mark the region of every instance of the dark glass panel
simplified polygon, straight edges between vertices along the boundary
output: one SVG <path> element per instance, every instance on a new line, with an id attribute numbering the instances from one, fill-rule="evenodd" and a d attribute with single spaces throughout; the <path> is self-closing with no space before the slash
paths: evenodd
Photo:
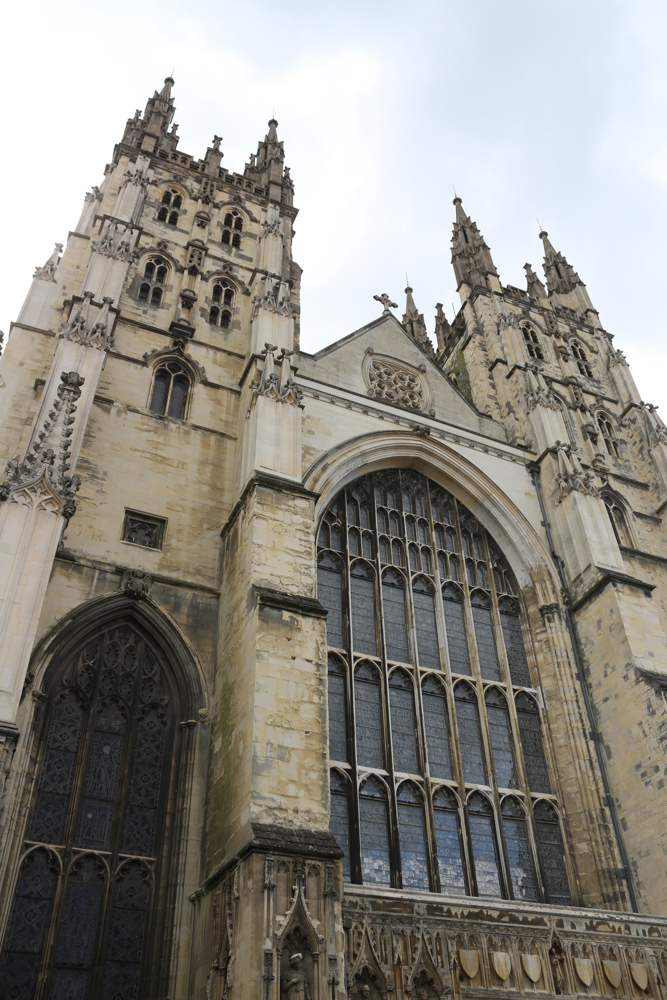
<path id="1" fill-rule="evenodd" d="M 349 528 L 348 535 L 348 548 L 350 556 L 357 556 L 361 555 L 360 536 L 357 528 Z"/>
<path id="2" fill-rule="evenodd" d="M 457 589 L 450 586 L 443 589 L 443 603 L 447 637 L 447 643 L 451 672 L 460 674 L 471 675 L 469 652 L 467 642 L 463 605 L 458 599 L 459 593 Z"/>
<path id="3" fill-rule="evenodd" d="M 59 927 L 54 970 L 50 992 L 50 1000 L 84 1000 L 93 959 L 96 934 L 104 888 L 103 868 L 100 862 L 88 855 L 74 863 L 69 875 L 64 904 Z"/>
<path id="4" fill-rule="evenodd" d="M 223 310 L 220 323 L 221 328 L 225 329 L 229 329 L 231 322 L 231 313 L 227 310 Z"/>
<path id="5" fill-rule="evenodd" d="M 29 854 L 22 862 L 11 915 L 4 944 L 4 949 L 0 962 L 0 994 L 10 1000 L 31 1000 L 39 970 L 40 958 L 53 901 L 57 877 L 57 867 L 46 850 L 40 849 Z"/>
<path id="6" fill-rule="evenodd" d="M 105 850 L 109 849 L 110 835 L 126 725 L 124 717 L 117 703 L 111 702 L 97 714 L 88 756 L 84 785 L 84 796 L 79 809 L 79 819 L 75 842 L 77 846 Z"/>
<path id="7" fill-rule="evenodd" d="M 161 304 L 162 296 L 162 291 L 159 287 L 155 287 L 152 291 L 150 301 L 152 306 L 158 306 Z"/>
<path id="8" fill-rule="evenodd" d="M 401 786 L 397 798 L 397 803 L 402 879 L 403 888 L 414 888 L 429 891 L 428 856 L 425 829 L 424 808 L 422 796 L 414 786 L 408 783 Z"/>
<path id="9" fill-rule="evenodd" d="M 189 381 L 185 375 L 177 375 L 173 380 L 171 394 L 169 402 L 168 415 L 173 418 L 180 419 L 184 417 Z"/>
<path id="10" fill-rule="evenodd" d="M 233 289 L 229 287 L 225 289 L 224 298 L 224 305 L 231 305 L 233 301 Z"/>
<path id="11" fill-rule="evenodd" d="M 501 679 L 490 608 L 482 604 L 483 598 L 478 594 L 471 599 L 473 619 L 481 672 L 482 677 L 487 680 L 497 680 Z"/>
<path id="12" fill-rule="evenodd" d="M 212 303 L 218 303 L 221 301 L 222 289 L 220 285 L 216 285 L 213 287 L 212 298 Z"/>
<path id="13" fill-rule="evenodd" d="M 519 618 L 517 614 L 500 609 L 500 617 L 503 635 L 512 683 L 524 686 L 531 686 L 531 680 L 524 646 Z"/>
<path id="14" fill-rule="evenodd" d="M 331 807 L 329 829 L 345 854 L 342 860 L 344 877 L 350 879 L 349 823 L 349 805 L 348 782 L 337 771 L 332 771 L 330 779 Z"/>
<path id="15" fill-rule="evenodd" d="M 461 854 L 458 805 L 453 794 L 445 790 L 440 790 L 435 793 L 433 800 L 436 848 L 441 892 L 458 895 L 466 895 L 465 875 Z"/>
<path id="16" fill-rule="evenodd" d="M 352 569 L 350 581 L 353 641 L 353 649 L 357 652 L 377 655 L 376 624 L 375 591 L 372 573 L 368 568 L 360 564 L 356 564 Z"/>
<path id="17" fill-rule="evenodd" d="M 327 641 L 329 645 L 342 649 L 345 645 L 345 640 L 343 636 L 343 593 L 340 573 L 332 559 L 328 559 L 326 563 L 321 562 L 317 569 L 317 595 L 328 612 L 327 619 Z"/>
<path id="18" fill-rule="evenodd" d="M 520 736 L 528 784 L 532 792 L 551 792 L 549 777 L 542 740 L 538 708 L 533 699 L 524 694 L 519 694 L 516 699 L 516 705 Z"/>
<path id="19" fill-rule="evenodd" d="M 381 711 L 380 678 L 376 669 L 367 664 L 361 664 L 355 670 L 354 681 L 357 757 L 358 765 L 379 768 L 384 768 Z"/>
<path id="20" fill-rule="evenodd" d="M 497 897 L 501 896 L 501 892 L 498 855 L 491 807 L 481 795 L 473 795 L 469 801 L 468 808 L 472 852 L 474 863 L 478 894 L 480 896 Z"/>
<path id="21" fill-rule="evenodd" d="M 213 325 L 217 325 L 219 316 L 219 312 L 217 308 L 211 308 L 209 315 L 209 323 Z"/>
<path id="22" fill-rule="evenodd" d="M 343 762 L 347 761 L 346 691 L 345 674 L 343 666 L 334 656 L 328 656 L 328 703 L 329 725 L 329 755 L 331 759 Z"/>
<path id="23" fill-rule="evenodd" d="M 387 659 L 409 662 L 407 635 L 405 592 L 403 578 L 393 571 L 389 571 L 382 577 L 382 590 L 384 609 L 384 618 Z"/>
<path id="24" fill-rule="evenodd" d="M 443 686 L 433 678 L 427 678 L 422 685 L 422 694 L 426 735 L 426 739 L 430 776 L 437 778 L 453 779 L 450 746 L 449 723 L 445 693 Z"/>
<path id="25" fill-rule="evenodd" d="M 178 209 L 180 209 L 182 204 L 182 198 L 180 195 L 176 195 L 174 198 L 173 204 L 173 208 Z"/>
<path id="26" fill-rule="evenodd" d="M 422 668 L 440 669 L 440 661 L 436 620 L 434 596 L 430 587 L 422 580 L 415 580 L 413 584 L 413 594 L 418 655 L 418 663 Z"/>
<path id="27" fill-rule="evenodd" d="M 486 776 L 483 755 L 477 698 L 475 692 L 466 684 L 459 684 L 455 689 L 455 703 L 460 747 L 465 781 L 481 784 L 486 784 Z"/>
<path id="28" fill-rule="evenodd" d="M 390 886 L 391 882 L 391 873 L 389 851 L 388 813 L 386 793 L 381 783 L 373 778 L 369 778 L 362 787 L 359 796 L 362 881 L 366 884 Z"/>
<path id="29" fill-rule="evenodd" d="M 83 710 L 74 694 L 70 693 L 55 708 L 49 728 L 39 782 L 39 789 L 28 836 L 30 840 L 58 844 L 63 842 L 64 828 L 72 785 L 83 720 Z"/>
<path id="30" fill-rule="evenodd" d="M 166 398 L 170 382 L 170 377 L 166 371 L 159 371 L 156 375 L 150 405 L 150 411 L 163 415 L 166 403 Z"/>
<path id="31" fill-rule="evenodd" d="M 497 691 L 491 690 L 486 697 L 486 706 L 492 754 L 497 785 L 502 788 L 517 788 L 517 779 L 510 722 L 507 704 L 503 696 Z"/>
<path id="32" fill-rule="evenodd" d="M 534 816 L 542 870 L 546 887 L 548 902 L 565 905 L 571 905 L 571 900 L 565 866 L 563 845 L 557 816 L 553 808 L 546 803 L 538 803 L 534 810 Z"/>
<path id="33" fill-rule="evenodd" d="M 509 869 L 514 899 L 537 900 L 537 889 L 528 839 L 524 812 L 520 805 L 511 798 L 504 802 L 502 807 L 503 829 L 509 865 Z"/>
<path id="34" fill-rule="evenodd" d="M 132 761 L 128 805 L 124 822 L 121 848 L 123 853 L 144 856 L 152 856 L 154 852 L 154 839 L 159 797 L 165 734 L 163 725 L 156 709 L 150 709 L 138 722 Z"/>
<path id="35" fill-rule="evenodd" d="M 150 869 L 139 862 L 131 862 L 123 866 L 117 877 L 116 890 L 109 934 L 102 989 L 102 1000 L 134 1000 L 137 996 L 146 914 L 150 892 Z"/>
<path id="36" fill-rule="evenodd" d="M 397 771 L 415 774 L 419 772 L 417 737 L 413 683 L 403 671 L 394 671 L 389 682 L 389 692 L 394 766 Z"/>
<path id="37" fill-rule="evenodd" d="M 384 537 L 380 537 L 379 543 L 380 559 L 382 563 L 387 564 L 392 563 L 391 548 L 388 539 Z"/>

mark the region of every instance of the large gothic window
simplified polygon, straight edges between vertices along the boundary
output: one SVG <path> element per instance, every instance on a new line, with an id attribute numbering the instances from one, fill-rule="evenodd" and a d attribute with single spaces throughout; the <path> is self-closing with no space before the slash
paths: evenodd
<path id="1" fill-rule="evenodd" d="M 329 718 L 331 773 L 331 829 L 345 853 L 344 876 L 353 882 L 447 893 L 569 903 L 570 899 L 558 806 L 549 777 L 539 698 L 532 685 L 520 600 L 510 567 L 483 526 L 450 494 L 412 469 L 375 473 L 353 482 L 338 494 L 323 516 L 318 543 L 318 595 L 327 610 Z"/>
<path id="2" fill-rule="evenodd" d="M 155 946 L 158 891 L 169 838 L 165 813 L 174 736 L 172 721 L 178 708 L 159 656 L 134 628 L 122 623 L 92 637 L 60 673 L 46 705 L 42 732 L 37 739 L 40 755 L 17 885 L 0 963 L 0 994 L 16 1000 L 93 1000 L 130 1000 L 147 995 L 147 967 Z"/>

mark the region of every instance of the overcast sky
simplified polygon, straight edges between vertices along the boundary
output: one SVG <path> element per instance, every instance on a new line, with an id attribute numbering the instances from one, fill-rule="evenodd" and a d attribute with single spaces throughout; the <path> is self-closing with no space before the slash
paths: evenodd
<path id="1" fill-rule="evenodd" d="M 298 214 L 294 253 L 302 268 L 302 347 L 313 352 L 377 316 L 373 294 L 386 291 L 403 307 L 406 271 L 432 334 L 435 302 L 442 302 L 451 321 L 456 295 L 450 258 L 453 187 L 490 245 L 502 282 L 524 287 L 524 262 L 542 268 L 537 218 L 583 279 L 604 324 L 628 356 L 644 399 L 661 404 L 667 422 L 667 351 L 664 308 L 667 207 L 667 5 L 661 0 L 336 0 L 332 3 L 207 0 L 111 3 L 33 0 L 12 6 L 4 15 L 5 47 L 0 65 L 3 99 L 2 220 L 0 327 L 6 330 L 19 309 L 35 269 L 76 224 L 86 190 L 99 182 L 126 121 L 173 69 L 181 150 L 202 157 L 214 133 L 223 135 L 224 167 L 240 171 L 275 111 L 294 183 Z"/>

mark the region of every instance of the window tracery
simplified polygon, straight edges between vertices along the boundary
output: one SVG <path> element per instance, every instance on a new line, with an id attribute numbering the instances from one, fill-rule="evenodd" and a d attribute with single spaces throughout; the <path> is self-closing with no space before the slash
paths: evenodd
<path id="1" fill-rule="evenodd" d="M 596 415 L 596 420 L 598 428 L 604 442 L 607 453 L 614 458 L 618 458 L 618 447 L 616 438 L 611 420 L 604 411 L 599 411 Z"/>
<path id="2" fill-rule="evenodd" d="M 212 305 L 209 311 L 209 324 L 219 326 L 224 329 L 228 329 L 231 323 L 232 314 L 231 309 L 233 305 L 235 296 L 235 288 L 231 283 L 224 279 L 220 279 L 214 283 L 211 296 Z"/>
<path id="3" fill-rule="evenodd" d="M 158 221 L 166 223 L 171 226 L 177 226 L 183 199 L 178 190 L 174 188 L 169 188 L 163 194 L 160 207 L 157 216 Z"/>
<path id="4" fill-rule="evenodd" d="M 178 359 L 172 359 L 166 358 L 155 370 L 149 406 L 151 412 L 184 420 L 191 388 L 191 378 L 184 366 Z"/>
<path id="5" fill-rule="evenodd" d="M 610 489 L 602 491 L 601 496 L 604 502 L 615 535 L 619 545 L 630 548 L 634 547 L 632 535 L 629 524 L 625 506 L 619 496 Z"/>
<path id="6" fill-rule="evenodd" d="M 370 395 L 399 405 L 414 410 L 421 411 L 425 410 L 425 395 L 423 382 L 418 373 L 399 363 L 376 357 L 372 357 L 368 369 L 367 376 Z"/>
<path id="7" fill-rule="evenodd" d="M 522 332 L 525 345 L 528 356 L 532 359 L 539 360 L 544 360 L 544 355 L 537 332 L 530 326 L 526 324 L 521 327 Z"/>
<path id="8" fill-rule="evenodd" d="M 221 239 L 222 244 L 232 246 L 233 248 L 240 249 L 244 222 L 243 218 L 237 210 L 233 210 L 225 213 Z"/>
<path id="9" fill-rule="evenodd" d="M 411 469 L 366 475 L 340 491 L 322 518 L 318 543 L 318 596 L 328 613 L 331 786 L 331 829 L 345 852 L 346 879 L 377 885 L 424 889 L 455 894 L 569 902 L 563 842 L 544 749 L 539 705 L 532 690 L 516 585 L 506 560 L 486 531 L 452 495 Z"/>
<path id="10" fill-rule="evenodd" d="M 142 279 L 139 289 L 138 300 L 154 306 L 161 306 L 169 270 L 167 261 L 158 255 L 149 258 L 145 265 Z"/>
<path id="11" fill-rule="evenodd" d="M 164 858 L 166 797 L 174 729 L 172 724 L 174 697 L 158 656 L 135 629 L 120 622 L 93 636 L 62 671 L 48 702 L 41 756 L 25 844 L 28 851 L 21 865 L 0 963 L 1 992 L 17 1000 L 32 1000 L 38 979 L 43 983 L 39 996 L 83 998 L 90 995 L 135 1000 L 146 964 L 153 902 Z"/>
<path id="12" fill-rule="evenodd" d="M 592 368 L 589 361 L 584 347 L 576 340 L 572 340 L 570 344 L 572 354 L 580 374 L 590 378 L 593 376 Z"/>

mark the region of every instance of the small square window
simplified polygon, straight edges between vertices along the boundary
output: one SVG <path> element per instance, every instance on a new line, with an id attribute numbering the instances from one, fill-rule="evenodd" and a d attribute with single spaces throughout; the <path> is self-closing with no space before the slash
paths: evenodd
<path id="1" fill-rule="evenodd" d="M 122 539 L 127 542 L 145 547 L 156 549 L 162 548 L 166 526 L 166 519 L 126 509 L 123 526 Z"/>

